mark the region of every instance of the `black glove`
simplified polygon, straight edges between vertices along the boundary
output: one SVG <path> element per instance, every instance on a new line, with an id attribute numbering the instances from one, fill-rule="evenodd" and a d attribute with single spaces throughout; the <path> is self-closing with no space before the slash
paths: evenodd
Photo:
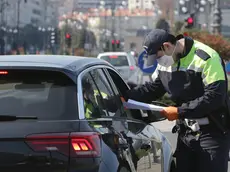
<path id="1" fill-rule="evenodd" d="M 132 89 L 138 86 L 138 85 L 134 83 L 129 81 L 129 82 L 126 83 L 129 85 L 130 89 Z"/>

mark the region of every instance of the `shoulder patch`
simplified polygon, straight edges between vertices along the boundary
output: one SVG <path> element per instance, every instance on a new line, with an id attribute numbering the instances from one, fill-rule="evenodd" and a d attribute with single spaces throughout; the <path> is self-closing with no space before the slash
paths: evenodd
<path id="1" fill-rule="evenodd" d="M 211 59 L 211 56 L 203 50 L 201 49 L 197 49 L 195 52 L 195 54 L 205 61 L 207 61 L 210 57 Z"/>

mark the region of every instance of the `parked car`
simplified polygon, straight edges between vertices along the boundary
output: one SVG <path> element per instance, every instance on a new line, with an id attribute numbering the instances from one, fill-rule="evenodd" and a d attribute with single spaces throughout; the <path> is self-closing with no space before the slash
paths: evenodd
<path id="1" fill-rule="evenodd" d="M 118 70 L 122 77 L 125 81 L 132 81 L 133 83 L 137 83 L 137 78 L 139 67 L 138 69 L 137 63 L 135 58 L 131 53 L 121 52 L 108 52 L 104 53 L 100 53 L 97 57 L 97 58 L 102 59 L 108 62 L 112 65 Z"/>
<path id="2" fill-rule="evenodd" d="M 26 172 L 84 172 L 154 172 L 173 172 L 175 165 L 171 145 L 164 135 L 150 123 L 166 119 L 160 115 L 149 111 L 147 117 L 144 117 L 142 112 L 138 110 L 129 110 L 124 108 L 120 99 L 129 88 L 115 68 L 105 61 L 95 58 L 64 56 L 40 55 L 25 55 L 15 56 L 1 56 L 0 61 L 0 154 L 0 167 L 2 171 L 15 172 L 21 171 Z M 86 101 L 82 90 L 87 90 L 84 85 L 85 81 L 90 82 L 92 87 L 97 93 L 97 100 L 102 100 L 93 102 L 94 106 L 97 111 L 92 112 L 91 117 L 86 117 Z M 112 100 L 114 110 L 111 110 L 102 104 L 107 100 Z M 106 97 L 102 96 L 106 93 Z"/>

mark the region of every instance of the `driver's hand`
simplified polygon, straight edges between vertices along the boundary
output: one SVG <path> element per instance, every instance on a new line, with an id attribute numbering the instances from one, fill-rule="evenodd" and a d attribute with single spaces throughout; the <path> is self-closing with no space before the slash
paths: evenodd
<path id="1" fill-rule="evenodd" d="M 120 97 L 120 98 L 123 104 L 123 102 L 126 102 L 124 98 L 125 97 Z"/>
<path id="2" fill-rule="evenodd" d="M 169 121 L 173 121 L 178 119 L 179 115 L 178 114 L 178 108 L 173 106 L 168 106 L 170 107 L 165 107 L 163 111 L 161 111 L 161 114 L 166 117 Z"/>

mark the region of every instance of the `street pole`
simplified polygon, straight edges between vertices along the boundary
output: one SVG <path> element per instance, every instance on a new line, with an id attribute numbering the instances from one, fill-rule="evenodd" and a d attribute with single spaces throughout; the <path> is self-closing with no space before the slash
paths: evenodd
<path id="1" fill-rule="evenodd" d="M 111 29 L 112 33 L 111 31 L 112 36 L 112 40 L 115 40 L 115 0 L 112 0 L 112 31 Z M 112 46 L 112 51 L 115 51 L 114 46 Z"/>
<path id="2" fill-rule="evenodd" d="M 7 5 L 7 2 L 5 0 L 1 0 L 1 26 L 4 26 L 5 25 L 4 21 L 5 13 L 5 9 Z M 1 29 L 1 53 L 0 51 L 1 55 L 4 55 L 5 53 L 5 37 L 4 39 L 5 35 L 5 31 Z"/>
<path id="3" fill-rule="evenodd" d="M 194 24 L 197 29 L 198 27 L 198 21 L 199 9 L 197 8 L 197 4 L 199 4 L 199 1 L 198 3 L 199 0 L 195 0 L 195 2 L 193 1 L 191 1 L 192 5 L 191 4 L 190 9 L 194 9 L 194 11 L 193 11 L 189 14 L 194 14 Z"/>
<path id="4" fill-rule="evenodd" d="M 211 6 L 212 6 L 209 2 L 206 6 L 205 10 L 205 14 L 206 26 L 206 30 L 210 31 L 209 30 L 210 26 L 210 19 L 211 19 L 209 15 L 211 12 Z"/>
<path id="5" fill-rule="evenodd" d="M 215 34 L 221 34 L 221 23 L 222 19 L 220 5 L 220 0 L 215 0 L 214 8 L 213 13 L 213 22 L 211 26 L 212 26 L 212 33 Z"/>
<path id="6" fill-rule="evenodd" d="M 19 37 L 19 31 L 20 17 L 20 6 L 21 0 L 18 0 L 17 3 L 17 32 L 18 30 L 17 34 L 17 38 L 16 39 L 18 45 Z"/>
<path id="7" fill-rule="evenodd" d="M 107 41 L 107 12 L 106 5 L 104 10 L 105 10 L 104 22 L 105 36 L 105 41 Z"/>
<path id="8" fill-rule="evenodd" d="M 1 24 L 3 27 L 4 14 L 3 15 L 4 11 L 4 0 L 1 0 L 1 5 L 0 9 L 1 7 L 0 13 L 1 11 Z"/>
<path id="9" fill-rule="evenodd" d="M 119 39 L 121 39 L 121 33 L 122 35 L 121 26 L 121 17 L 122 13 L 121 15 L 121 9 L 119 9 Z"/>

